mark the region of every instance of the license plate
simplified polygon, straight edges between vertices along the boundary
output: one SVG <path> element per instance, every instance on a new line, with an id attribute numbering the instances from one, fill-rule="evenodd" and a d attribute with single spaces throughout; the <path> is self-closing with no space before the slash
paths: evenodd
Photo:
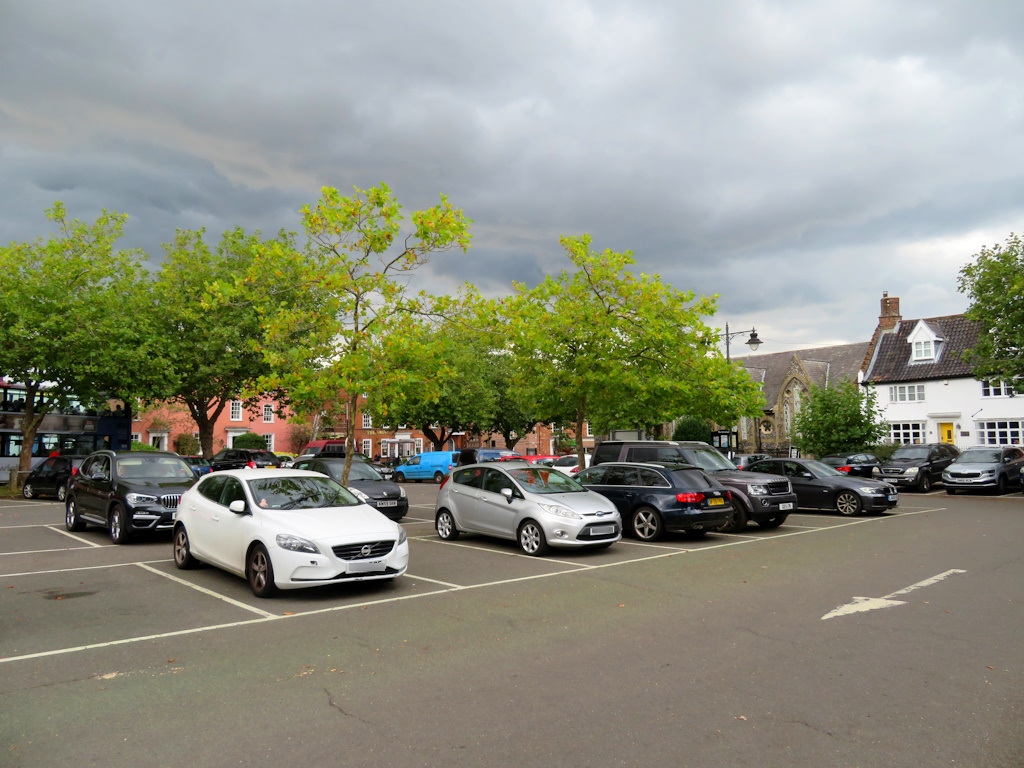
<path id="1" fill-rule="evenodd" d="M 780 511 L 785 511 L 793 509 L 794 505 L 793 503 L 780 503 L 779 507 Z"/>
<path id="2" fill-rule="evenodd" d="M 725 505 L 724 499 L 720 498 L 709 498 L 709 506 Z"/>
<path id="3" fill-rule="evenodd" d="M 592 535 L 600 535 L 613 534 L 615 531 L 615 525 L 604 525 L 602 526 L 593 526 L 590 530 Z"/>
<path id="4" fill-rule="evenodd" d="M 899 495 L 893 494 L 890 495 L 888 495 L 888 501 L 897 501 Z"/>
<path id="5" fill-rule="evenodd" d="M 384 500 L 376 502 L 378 507 L 393 507 L 397 506 L 398 502 L 394 500 Z"/>
<path id="6" fill-rule="evenodd" d="M 379 572 L 386 570 L 386 562 L 383 560 L 375 561 L 357 561 L 348 563 L 348 573 Z"/>

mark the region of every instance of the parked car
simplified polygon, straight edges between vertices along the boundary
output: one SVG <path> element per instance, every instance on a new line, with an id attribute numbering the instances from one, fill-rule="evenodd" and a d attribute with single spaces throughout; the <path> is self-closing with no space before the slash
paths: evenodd
<path id="1" fill-rule="evenodd" d="M 457 468 L 441 485 L 435 505 L 435 526 L 440 539 L 454 541 L 464 532 L 515 540 L 525 554 L 535 556 L 545 554 L 550 547 L 607 547 L 621 538 L 622 519 L 614 504 L 602 495 L 589 490 L 567 475 L 552 468 L 494 462 Z"/>
<path id="2" fill-rule="evenodd" d="M 528 463 L 541 466 L 553 466 L 558 459 L 563 457 L 560 455 L 528 455 L 524 458 Z"/>
<path id="3" fill-rule="evenodd" d="M 852 477 L 818 461 L 805 459 L 769 459 L 753 464 L 750 469 L 755 472 L 766 472 L 783 475 L 790 481 L 797 496 L 799 509 L 834 510 L 843 515 L 850 516 L 863 512 L 883 512 L 898 505 L 898 491 L 892 484 L 867 478 Z"/>
<path id="4" fill-rule="evenodd" d="M 353 465 L 358 462 L 372 468 L 380 474 L 384 479 L 391 480 L 393 475 L 393 470 L 390 465 L 378 461 L 374 461 L 369 457 L 359 452 L 353 453 Z M 346 451 L 343 446 L 340 449 L 333 446 L 329 446 L 316 454 L 300 456 L 293 460 L 292 467 L 300 459 L 307 459 L 313 456 L 324 458 L 340 459 L 344 460 L 346 457 Z"/>
<path id="5" fill-rule="evenodd" d="M 332 439 L 324 439 L 309 441 L 300 452 L 299 456 L 315 456 L 325 450 L 335 450 L 344 453 L 346 440 L 332 437 Z"/>
<path id="6" fill-rule="evenodd" d="M 942 473 L 961 452 L 953 445 L 945 443 L 934 443 L 930 444 L 910 444 L 900 446 L 888 460 L 872 470 L 872 478 L 883 479 L 901 488 L 910 487 L 922 492 L 930 491 L 934 483 L 941 480 Z"/>
<path id="7" fill-rule="evenodd" d="M 211 471 L 221 471 L 230 469 L 253 468 L 281 467 L 281 459 L 268 450 L 224 448 L 212 457 L 210 461 Z"/>
<path id="8" fill-rule="evenodd" d="M 699 469 L 682 465 L 668 466 L 652 464 L 605 463 L 579 472 L 575 477 L 578 482 L 612 501 L 621 515 L 625 531 L 644 541 L 657 541 L 667 532 L 679 532 L 699 536 L 726 525 L 733 516 L 732 498 L 729 490 Z"/>
<path id="9" fill-rule="evenodd" d="M 756 453 L 752 454 L 739 454 L 733 457 L 732 461 L 736 468 L 742 470 L 748 468 L 751 463 L 765 459 L 771 458 L 770 455 L 761 453 Z"/>
<path id="10" fill-rule="evenodd" d="M 193 470 L 197 476 L 200 476 L 209 473 L 211 470 L 211 463 L 202 456 L 186 456 L 181 457 Z"/>
<path id="11" fill-rule="evenodd" d="M 83 462 L 83 458 L 79 457 L 52 456 L 35 467 L 26 478 L 22 491 L 25 498 L 30 499 L 40 495 L 54 496 L 60 501 L 65 501 L 70 480 Z"/>
<path id="12" fill-rule="evenodd" d="M 828 465 L 840 472 L 851 476 L 872 477 L 874 467 L 880 466 L 880 460 L 873 454 L 861 452 L 829 455 L 821 458 L 821 463 Z"/>
<path id="13" fill-rule="evenodd" d="M 89 523 L 106 527 L 114 544 L 126 544 L 135 533 L 151 531 L 170 531 L 173 525 L 173 516 L 181 497 L 198 479 L 192 468 L 176 454 L 168 452 L 116 451 L 98 451 L 87 456 L 67 490 L 65 527 L 70 531 L 82 531 Z"/>
<path id="14" fill-rule="evenodd" d="M 395 521 L 402 519 L 408 512 L 409 503 L 405 489 L 393 482 L 387 480 L 368 464 L 354 461 L 350 467 L 347 488 L 363 502 L 373 507 L 386 516 Z M 328 476 L 341 484 L 345 460 L 341 458 L 324 458 L 322 453 L 319 457 L 296 460 L 293 468 L 317 472 Z"/>
<path id="15" fill-rule="evenodd" d="M 789 514 L 797 508 L 797 498 L 787 478 L 777 474 L 755 473 L 739 469 L 714 447 L 701 441 L 623 441 L 604 441 L 596 447 L 591 462 L 592 466 L 614 461 L 649 463 L 672 463 L 696 466 L 731 490 L 733 498 L 733 516 L 722 530 L 731 531 L 745 530 L 750 520 L 756 522 L 761 528 L 775 528 L 783 524 Z"/>
<path id="16" fill-rule="evenodd" d="M 426 452 L 409 458 L 394 469 L 394 481 L 403 482 L 408 479 L 420 482 L 426 478 L 438 484 L 452 471 L 458 460 L 459 452 L 455 451 L 441 451 L 437 452 Z"/>
<path id="17" fill-rule="evenodd" d="M 514 452 L 506 449 L 490 448 L 464 448 L 457 452 L 457 460 L 456 465 L 461 466 L 471 464 L 499 461 L 505 456 L 515 456 Z"/>
<path id="18" fill-rule="evenodd" d="M 554 462 L 552 466 L 573 475 L 579 471 L 578 462 L 578 454 L 570 454 L 558 457 Z M 584 454 L 584 468 L 589 467 L 591 463 L 591 454 Z"/>
<path id="19" fill-rule="evenodd" d="M 344 581 L 393 580 L 407 571 L 409 551 L 405 529 L 359 499 L 332 479 L 319 473 L 290 469 L 244 469 L 219 472 L 203 477 L 183 496 L 174 525 L 173 552 L 176 567 L 183 569 L 194 567 L 199 560 L 246 578 L 256 597 L 269 597 L 278 589 L 291 589 L 338 583 Z"/>
<path id="20" fill-rule="evenodd" d="M 1020 474 L 1024 464 L 1024 453 L 1019 446 L 980 446 L 966 448 L 942 473 L 942 482 L 948 494 L 955 494 L 957 490 L 985 489 L 994 490 L 1000 495 L 1004 493 L 1012 486 L 1021 487 Z"/>

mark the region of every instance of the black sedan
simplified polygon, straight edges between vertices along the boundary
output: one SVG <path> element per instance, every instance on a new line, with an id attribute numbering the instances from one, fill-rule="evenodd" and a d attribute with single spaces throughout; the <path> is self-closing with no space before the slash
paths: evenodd
<path id="1" fill-rule="evenodd" d="M 55 456 L 49 458 L 34 468 L 28 476 L 23 486 L 23 496 L 29 499 L 43 495 L 55 496 L 59 501 L 65 501 L 69 481 L 82 463 L 83 458 L 73 457 Z"/>
<path id="2" fill-rule="evenodd" d="M 644 541 L 657 541 L 666 531 L 681 532 L 698 536 L 727 524 L 733 515 L 732 497 L 729 490 L 699 469 L 689 466 L 636 463 L 604 463 L 575 474 L 576 479 L 588 489 L 604 496 L 615 505 L 623 519 L 623 529 Z"/>
<path id="3" fill-rule="evenodd" d="M 347 485 L 348 489 L 363 502 L 373 507 L 395 522 L 407 515 L 409 503 L 405 489 L 381 476 L 371 465 L 358 461 L 353 457 Z M 293 463 L 293 468 L 314 471 L 329 476 L 340 484 L 346 459 L 340 458 L 301 457 Z"/>
<path id="4" fill-rule="evenodd" d="M 89 523 L 106 527 L 114 544 L 126 544 L 134 533 L 150 531 L 171 531 L 181 495 L 196 482 L 197 478 L 191 467 L 176 454 L 167 452 L 119 451 L 103 450 L 89 455 L 73 478 L 67 493 L 65 525 L 69 531 L 82 531 Z"/>
<path id="5" fill-rule="evenodd" d="M 282 463 L 281 459 L 273 453 L 268 450 L 224 448 L 212 457 L 209 463 L 211 471 L 219 471 L 229 469 L 281 467 Z"/>
<path id="6" fill-rule="evenodd" d="M 779 473 L 789 479 L 796 494 L 798 509 L 820 509 L 835 510 L 846 516 L 855 515 L 861 512 L 883 512 L 898 505 L 898 491 L 892 484 L 866 478 L 852 477 L 818 461 L 803 459 L 771 459 L 755 463 L 749 471 Z"/>
<path id="7" fill-rule="evenodd" d="M 874 467 L 880 466 L 880 461 L 874 454 L 860 452 L 862 453 L 851 453 L 835 454 L 823 457 L 819 461 L 842 473 L 853 476 L 872 477 Z"/>

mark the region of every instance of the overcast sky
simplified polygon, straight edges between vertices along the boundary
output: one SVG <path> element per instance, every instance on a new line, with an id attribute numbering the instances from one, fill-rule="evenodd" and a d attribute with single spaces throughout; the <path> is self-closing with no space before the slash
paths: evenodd
<path id="1" fill-rule="evenodd" d="M 471 252 L 436 256 L 417 286 L 440 293 L 469 280 L 490 296 L 568 266 L 557 237 L 589 232 L 597 249 L 633 250 L 639 270 L 658 273 L 676 288 L 721 296 L 713 326 L 758 330 L 767 352 L 867 340 L 876 324 L 882 290 L 899 297 L 907 319 L 962 312 L 968 303 L 956 289 L 957 270 L 978 250 L 1024 228 L 1024 4 L 1018 0 L 809 0 L 805 2 L 537 0 L 366 2 L 319 0 L 29 2 L 0 0 L 0 242 L 29 239 L 48 231 L 42 211 L 59 198 L 78 219 L 94 219 L 102 207 L 130 214 L 124 246 L 140 246 L 157 259 L 176 228 L 206 227 L 214 242 L 226 228 L 300 230 L 298 207 L 317 200 L 320 188 L 390 184 L 407 212 L 434 204 L 443 192 L 474 221 Z"/>

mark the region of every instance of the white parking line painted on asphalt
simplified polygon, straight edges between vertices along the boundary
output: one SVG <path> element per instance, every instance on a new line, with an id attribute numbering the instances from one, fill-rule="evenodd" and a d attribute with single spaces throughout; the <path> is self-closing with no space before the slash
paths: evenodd
<path id="1" fill-rule="evenodd" d="M 59 533 L 77 541 L 84 543 L 97 548 L 109 546 L 115 546 L 112 544 L 97 544 L 93 542 L 75 535 L 65 530 L 51 525 L 46 527 L 50 530 Z"/>
<path id="2" fill-rule="evenodd" d="M 0 504 L 0 511 L 8 509 L 35 507 L 39 507 L 53 505 L 59 505 L 63 506 L 61 502 L 35 502 L 37 503 L 15 504 L 8 505 L 4 504 Z"/>
<path id="3" fill-rule="evenodd" d="M 657 544 L 646 542 L 636 541 L 629 539 L 623 538 L 615 544 L 622 544 L 641 547 L 670 550 L 674 552 L 686 552 L 690 551 L 684 547 L 677 547 L 666 544 Z"/>
<path id="4" fill-rule="evenodd" d="M 407 572 L 405 576 L 411 579 L 424 581 L 440 585 L 447 586 L 453 589 L 463 589 L 464 587 L 450 582 L 433 579 L 421 576 L 412 575 Z"/>
<path id="5" fill-rule="evenodd" d="M 481 551 L 543 562 L 557 563 L 572 566 L 578 568 L 593 568 L 593 565 L 560 560 L 555 558 L 545 557 L 539 558 L 518 552 L 509 552 L 471 545 L 445 541 L 433 536 L 425 536 L 421 537 L 412 537 L 418 541 L 426 541 Z"/>
<path id="6" fill-rule="evenodd" d="M 188 635 L 270 621 L 293 619 L 309 615 L 328 613 L 464 591 L 579 573 L 593 573 L 599 569 L 616 567 L 642 562 L 673 557 L 678 554 L 699 555 L 703 552 L 761 542 L 773 542 L 788 537 L 812 534 L 821 531 L 833 531 L 851 525 L 883 522 L 896 516 L 866 518 L 849 521 L 842 525 L 823 528 L 807 528 L 803 530 L 757 538 L 753 537 L 691 550 L 678 550 L 645 557 L 592 566 L 588 568 L 577 568 L 466 586 L 433 591 L 295 613 L 289 616 L 267 614 L 266 617 L 148 635 L 10 657 L 0 658 L 0 664 L 34 659 L 139 642 Z M 905 513 L 905 516 L 922 514 L 946 509 L 941 507 Z M 453 546 L 467 546 L 435 539 L 420 539 L 433 540 Z M 184 583 L 188 586 L 209 592 L 192 584 Z M 483 551 L 496 552 L 475 547 L 469 547 Z M 214 597 L 224 597 L 211 592 Z"/>
<path id="7" fill-rule="evenodd" d="M 429 524 L 433 525 L 434 521 L 430 519 L 412 518 L 407 516 L 400 521 L 402 523 L 410 522 L 416 524 Z"/>
<path id="8" fill-rule="evenodd" d="M 65 547 L 62 548 L 34 550 L 10 552 L 0 552 L 0 556 L 24 555 L 31 554 L 39 554 L 57 552 L 63 552 L 83 550 L 88 550 L 88 547 Z"/>
<path id="9" fill-rule="evenodd" d="M 180 584 L 191 588 L 202 593 L 216 598 L 235 606 L 262 616 L 268 618 L 277 618 L 277 615 L 249 605 L 220 594 L 201 586 L 189 582 L 174 575 L 161 571 L 143 563 L 136 563 L 134 564 L 152 573 L 163 577 Z"/>
<path id="10" fill-rule="evenodd" d="M 0 526 L 0 530 L 12 529 L 27 528 L 35 528 L 42 527 L 47 528 L 52 526 L 52 523 L 45 524 L 30 524 L 18 525 Z"/>
<path id="11" fill-rule="evenodd" d="M 0 574 L 0 578 L 44 575 L 58 573 L 65 573 L 81 571 L 115 568 L 138 565 L 143 563 L 133 562 L 127 563 L 118 563 L 74 568 L 58 569 Z M 169 562 L 173 562 L 173 559 L 161 559 L 163 560 L 145 561 L 146 564 L 157 564 Z"/>

